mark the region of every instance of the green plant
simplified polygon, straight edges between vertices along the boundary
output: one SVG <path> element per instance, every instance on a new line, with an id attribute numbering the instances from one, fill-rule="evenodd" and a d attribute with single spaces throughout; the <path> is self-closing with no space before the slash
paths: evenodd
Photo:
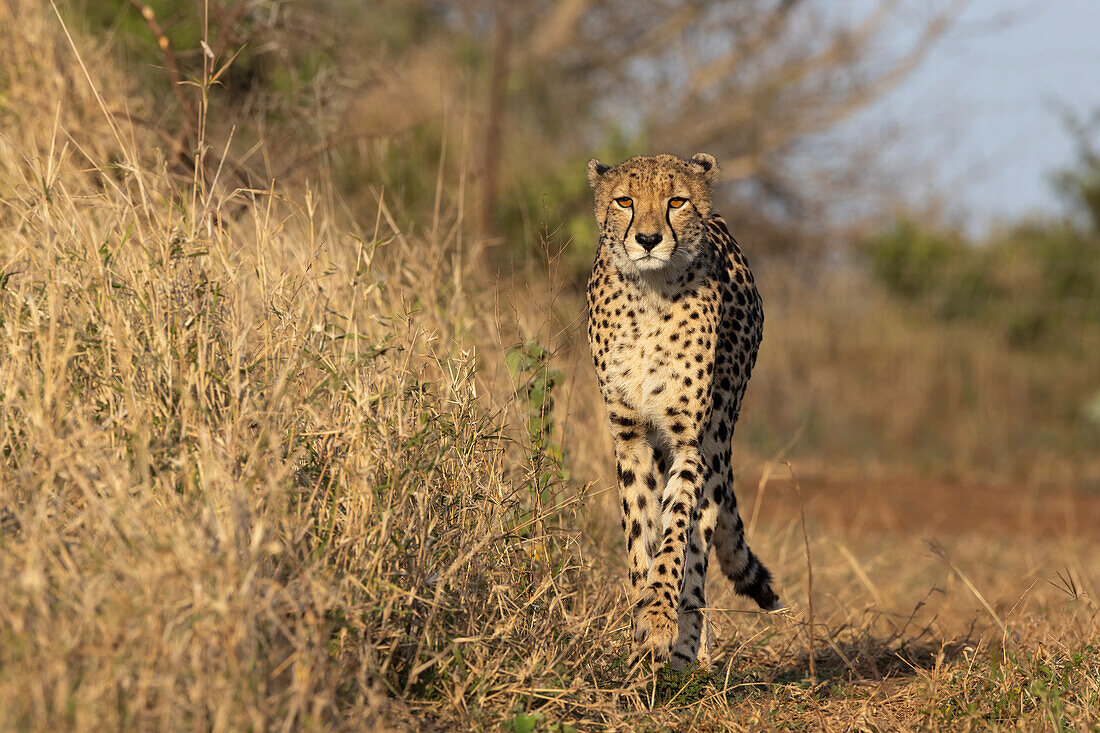
<path id="1" fill-rule="evenodd" d="M 577 727 L 564 723 L 547 722 L 546 716 L 540 712 L 527 713 L 522 711 L 517 713 L 512 717 L 504 722 L 504 729 L 512 733 L 578 733 Z"/>
<path id="2" fill-rule="evenodd" d="M 563 378 L 561 371 L 550 366 L 551 354 L 546 347 L 533 340 L 514 345 L 507 350 L 505 357 L 509 371 L 516 382 L 516 395 L 523 410 L 523 420 L 531 446 L 532 478 L 529 487 L 539 506 L 550 506 L 554 489 L 568 479 L 561 442 L 554 439 L 554 390 L 562 384 Z"/>

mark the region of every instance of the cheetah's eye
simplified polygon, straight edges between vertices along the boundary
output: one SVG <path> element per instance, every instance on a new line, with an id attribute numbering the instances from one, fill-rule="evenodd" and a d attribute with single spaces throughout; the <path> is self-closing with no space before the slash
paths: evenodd
<path id="1" fill-rule="evenodd" d="M 628 197 L 619 197 L 615 199 L 617 204 L 624 208 L 631 208 L 633 204 L 632 198 Z"/>
<path id="2" fill-rule="evenodd" d="M 687 199 L 680 197 L 674 197 L 669 200 L 668 204 L 670 208 L 676 209 L 682 207 L 687 201 Z"/>

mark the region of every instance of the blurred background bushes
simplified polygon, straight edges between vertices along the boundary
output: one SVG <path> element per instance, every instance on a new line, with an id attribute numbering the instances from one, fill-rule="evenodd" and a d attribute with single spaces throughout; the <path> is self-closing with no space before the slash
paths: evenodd
<path id="1" fill-rule="evenodd" d="M 769 309 L 768 332 L 742 430 L 748 450 L 768 457 L 797 436 L 793 456 L 865 465 L 869 460 L 926 471 L 1058 475 L 1100 486 L 1100 426 L 1093 417 L 1100 384 L 1100 159 L 1094 147 L 1095 121 L 1070 121 L 1079 145 L 1078 164 L 1052 178 L 1068 210 L 1006 221 L 978 234 L 907 196 L 908 181 L 880 159 L 881 142 L 843 133 L 845 122 L 903 81 L 953 23 L 965 2 L 930 3 L 920 22 L 898 30 L 890 0 L 868 4 L 865 12 L 810 0 L 640 0 L 627 6 L 602 0 L 371 0 L 130 0 L 76 0 L 64 6 L 65 15 L 119 55 L 141 92 L 124 113 L 161 140 L 168 170 L 183 178 L 220 176 L 234 187 L 320 184 L 366 230 L 374 226 L 382 199 L 395 228 L 447 243 L 475 242 L 484 281 L 465 284 L 492 294 L 544 288 L 548 263 L 562 292 L 548 315 L 553 352 L 573 365 L 588 360 L 576 326 L 596 236 L 583 169 L 590 156 L 613 163 L 640 152 L 714 153 L 723 164 L 723 181 L 716 203 L 751 256 Z M 517 343 L 534 336 L 517 324 Z"/>
<path id="2" fill-rule="evenodd" d="M 914 31 L 892 35 L 889 1 L 863 15 L 836 11 L 827 4 L 795 0 L 712 3 L 695 0 L 640 0 L 627 8 L 604 0 L 538 0 L 521 4 L 491 0 L 310 0 L 129 0 L 75 0 L 66 10 L 96 37 L 107 38 L 140 84 L 158 100 L 153 110 L 129 111 L 171 143 L 172 163 L 186 165 L 197 149 L 199 99 L 205 95 L 211 111 L 206 141 L 225 140 L 233 129 L 236 171 L 243 181 L 316 175 L 318 163 L 336 173 L 352 204 L 372 186 L 391 190 L 408 224 L 432 219 L 438 173 L 448 188 L 461 187 L 470 231 L 505 242 L 507 252 L 523 252 L 544 227 L 589 246 L 593 231 L 583 165 L 593 155 L 613 162 L 648 149 L 687 155 L 705 149 L 720 157 L 727 179 L 724 208 L 746 238 L 767 239 L 769 251 L 810 250 L 827 240 L 826 211 L 848 190 L 877 185 L 869 173 L 854 181 L 848 164 L 829 156 L 806 155 L 822 147 L 821 137 L 901 81 L 949 26 L 961 5 L 942 2 Z M 203 90 L 204 69 L 216 81 Z M 255 149 L 262 138 L 269 152 Z"/>
<path id="3" fill-rule="evenodd" d="M 875 277 L 894 296 L 936 318 L 981 323 L 1002 335 L 1008 345 L 1023 348 L 1063 349 L 1080 354 L 1080 338 L 1100 326 L 1100 160 L 1086 147 L 1076 168 L 1059 173 L 1056 179 L 1070 214 L 1045 218 L 1028 218 L 1009 223 L 981 237 L 968 236 L 964 231 L 904 218 L 864 242 L 860 250 Z"/>

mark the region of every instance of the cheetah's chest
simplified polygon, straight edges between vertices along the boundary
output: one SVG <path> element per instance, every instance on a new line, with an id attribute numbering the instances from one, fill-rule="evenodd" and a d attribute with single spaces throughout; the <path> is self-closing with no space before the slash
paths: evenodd
<path id="1" fill-rule="evenodd" d="M 599 378 L 604 391 L 657 423 L 684 412 L 696 412 L 709 395 L 713 372 L 719 298 L 713 288 L 702 287 L 689 296 L 672 300 L 638 292 L 609 303 L 597 303 L 591 312 L 596 327 L 591 339 Z"/>

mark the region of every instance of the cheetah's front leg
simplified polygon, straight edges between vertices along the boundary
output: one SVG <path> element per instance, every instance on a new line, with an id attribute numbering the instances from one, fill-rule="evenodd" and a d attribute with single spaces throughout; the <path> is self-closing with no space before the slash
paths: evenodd
<path id="1" fill-rule="evenodd" d="M 636 640 L 641 654 L 650 656 L 656 661 L 667 661 L 678 630 L 677 609 L 683 587 L 685 554 L 690 525 L 703 487 L 703 472 L 697 440 L 681 442 L 671 450 L 672 458 L 661 502 L 663 508 L 661 544 L 650 566 L 645 590 L 640 606 L 636 629 Z"/>
<path id="2" fill-rule="evenodd" d="M 718 476 L 707 467 L 708 460 L 704 459 L 705 486 L 702 498 L 695 507 L 685 554 L 685 573 L 680 597 L 678 638 L 672 650 L 672 666 L 678 669 L 696 661 L 705 666 L 710 664 L 710 636 L 708 632 L 708 623 L 702 611 L 706 604 L 706 591 L 705 587 L 709 555 L 719 511 L 717 496 L 720 482 Z"/>
<path id="3" fill-rule="evenodd" d="M 646 439 L 635 412 L 618 404 L 608 412 L 615 444 L 616 468 L 622 511 L 622 525 L 626 538 L 629 574 L 633 597 L 636 601 L 641 597 L 651 562 L 651 557 L 656 541 L 659 499 L 656 488 L 658 483 L 653 448 Z"/>

